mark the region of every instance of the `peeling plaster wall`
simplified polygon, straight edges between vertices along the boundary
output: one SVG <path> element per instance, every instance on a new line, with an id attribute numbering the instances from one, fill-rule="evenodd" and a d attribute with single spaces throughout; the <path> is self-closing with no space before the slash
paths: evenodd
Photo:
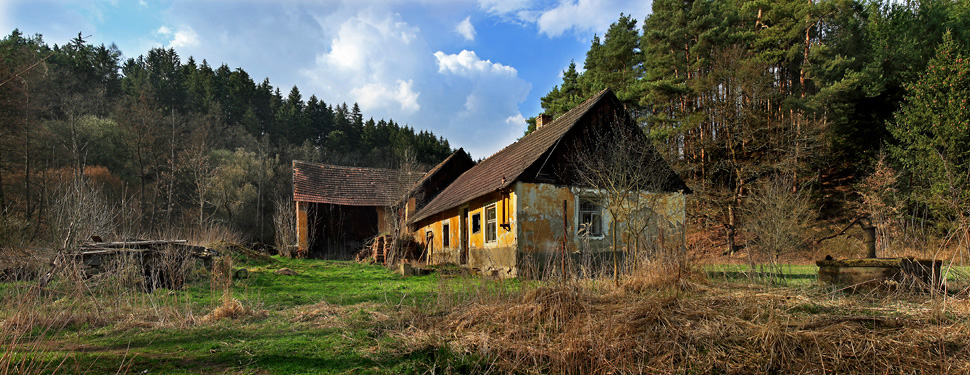
<path id="1" fill-rule="evenodd" d="M 566 244 L 566 251 L 572 262 L 590 267 L 596 267 L 612 261 L 612 227 L 617 224 L 617 244 L 621 257 L 626 248 L 633 245 L 633 240 L 626 241 L 631 226 L 627 223 L 617 222 L 610 214 L 609 209 L 604 206 L 602 213 L 602 236 L 585 238 L 576 230 L 579 219 L 577 207 L 581 196 L 603 199 L 605 195 L 596 190 L 548 184 L 516 182 L 514 190 L 518 201 L 516 215 L 520 273 L 531 275 L 543 272 L 549 265 L 560 260 L 564 237 Z M 678 249 L 683 245 L 686 197 L 683 193 L 659 193 L 641 192 L 640 196 L 650 213 L 640 217 L 650 217 L 639 243 L 641 248 L 655 248 Z M 565 226 L 563 206 L 566 201 Z"/>
<path id="2" fill-rule="evenodd" d="M 579 220 L 576 208 L 582 196 L 603 197 L 594 190 L 548 184 L 516 182 L 511 191 L 504 193 L 497 192 L 472 200 L 465 205 L 448 210 L 419 222 L 413 237 L 430 253 L 429 264 L 453 263 L 461 264 L 462 209 L 468 207 L 468 222 L 464 233 L 469 237 L 465 265 L 482 273 L 504 277 L 527 276 L 543 270 L 548 263 L 559 260 L 564 231 L 562 201 L 566 201 L 566 219 L 565 236 L 569 255 L 574 262 L 597 266 L 611 261 L 612 227 L 615 222 L 607 209 L 603 210 L 603 236 L 584 238 L 577 231 L 576 224 Z M 683 243 L 686 197 L 683 193 L 655 193 L 643 192 L 640 197 L 648 203 L 652 221 L 642 237 L 643 246 L 659 246 L 678 249 Z M 509 223 L 508 229 L 498 225 L 496 242 L 485 242 L 486 219 L 484 207 L 496 203 L 498 224 Z M 623 238 L 628 229 L 627 224 L 619 223 L 617 229 L 619 234 L 618 245 L 621 252 L 626 248 Z M 475 214 L 481 215 L 481 232 L 472 232 L 472 219 Z M 443 246 L 443 223 L 449 223 L 449 246 Z"/>

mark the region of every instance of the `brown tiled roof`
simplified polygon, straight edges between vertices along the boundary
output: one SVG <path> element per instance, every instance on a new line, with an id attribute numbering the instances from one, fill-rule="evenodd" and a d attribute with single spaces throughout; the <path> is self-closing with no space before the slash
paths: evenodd
<path id="1" fill-rule="evenodd" d="M 413 184 L 408 192 L 412 192 L 420 188 L 421 184 L 423 184 L 429 179 L 433 176 L 439 171 L 447 164 L 453 160 L 462 157 L 466 158 L 470 160 L 470 156 L 462 149 L 464 148 L 460 148 L 454 152 L 445 159 L 423 175 L 420 179 Z"/>
<path id="2" fill-rule="evenodd" d="M 312 163 L 293 160 L 293 180 L 294 200 L 297 201 L 355 206 L 388 206 L 393 204 L 406 190 L 422 177 L 423 173 L 415 173 L 405 174 L 396 170 L 373 168 L 349 167 Z"/>
<path id="3" fill-rule="evenodd" d="M 604 98 L 613 95 L 609 89 L 605 89 L 561 116 L 549 124 L 545 125 L 494 154 L 463 174 L 423 208 L 415 214 L 412 223 L 491 192 L 508 187 L 516 181 L 522 173 L 542 155 L 553 146 L 592 108 Z"/>

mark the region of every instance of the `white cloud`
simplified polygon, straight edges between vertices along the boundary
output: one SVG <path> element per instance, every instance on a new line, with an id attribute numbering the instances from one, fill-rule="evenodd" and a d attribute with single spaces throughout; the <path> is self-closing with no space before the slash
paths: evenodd
<path id="1" fill-rule="evenodd" d="M 487 75 L 497 75 L 509 77 L 514 77 L 518 74 L 516 69 L 499 63 L 493 63 L 489 60 L 481 60 L 474 51 L 462 50 L 458 55 L 453 54 L 449 55 L 440 51 L 433 53 L 438 61 L 439 72 L 444 73 L 449 73 L 464 76 Z"/>
<path id="2" fill-rule="evenodd" d="M 358 102 L 367 117 L 390 119 L 420 129 L 428 129 L 448 139 L 453 147 L 462 147 L 477 157 L 487 156 L 512 142 L 523 133 L 524 125 L 506 121 L 519 115 L 518 107 L 528 95 L 531 85 L 519 77 L 516 68 L 481 58 L 473 51 L 463 51 L 453 54 L 432 50 L 420 29 L 408 23 L 399 14 L 365 9 L 343 19 L 334 27 L 321 22 L 319 27 L 333 27 L 333 32 L 323 41 L 327 48 L 318 54 L 314 66 L 301 70 L 306 82 L 300 84 L 301 90 L 308 95 L 312 92 L 329 103 Z"/>
<path id="3" fill-rule="evenodd" d="M 517 106 L 523 102 L 531 89 L 531 85 L 519 77 L 516 68 L 479 58 L 474 51 L 464 50 L 457 54 L 446 54 L 440 51 L 433 54 L 438 61 L 438 72 L 445 87 L 454 94 L 460 94 L 464 101 L 453 103 L 461 106 L 455 113 L 451 121 L 462 126 L 462 134 L 457 135 L 455 144 L 465 145 L 465 149 L 477 157 L 487 156 L 514 141 L 523 134 L 526 123 L 513 121 L 516 117 L 522 118 Z"/>
<path id="4" fill-rule="evenodd" d="M 195 47 L 199 45 L 199 39 L 197 33 L 190 27 L 184 26 L 175 31 L 164 25 L 157 29 L 156 33 L 171 39 L 165 48 L 173 48 L 178 49 Z"/>
<path id="5" fill-rule="evenodd" d="M 474 41 L 476 35 L 476 31 L 470 20 L 470 15 L 461 22 L 456 26 L 455 31 L 461 35 L 465 39 L 469 41 Z"/>
<path id="6" fill-rule="evenodd" d="M 398 79 L 394 87 L 382 83 L 372 82 L 351 90 L 351 94 L 356 97 L 356 101 L 365 108 L 373 108 L 377 107 L 390 108 L 395 105 L 399 105 L 401 111 L 412 113 L 420 110 L 420 106 L 418 102 L 418 98 L 420 94 L 413 91 L 413 80 L 404 81 Z"/>
<path id="7" fill-rule="evenodd" d="M 412 113 L 422 108 L 418 101 L 421 92 L 415 88 L 414 78 L 419 72 L 416 68 L 421 64 L 415 59 L 413 50 L 422 48 L 418 40 L 420 30 L 404 22 L 399 15 L 391 13 L 381 14 L 371 10 L 364 10 L 343 22 L 330 42 L 329 50 L 317 56 L 315 67 L 303 70 L 304 76 L 310 78 L 312 84 L 329 92 L 323 96 L 325 100 L 339 100 L 359 103 L 365 111 L 374 110 L 398 113 L 402 111 Z"/>
<path id="8" fill-rule="evenodd" d="M 515 115 L 506 118 L 505 122 L 512 126 L 516 126 L 521 127 L 524 132 L 528 125 L 527 120 L 522 114 L 517 112 Z"/>
<path id="9" fill-rule="evenodd" d="M 558 37 L 568 32 L 572 32 L 584 36 L 590 33 L 604 33 L 612 23 L 616 21 L 621 13 L 631 15 L 641 20 L 651 12 L 651 1 L 603 0 L 559 0 L 549 7 L 547 2 L 534 3 L 527 0 L 479 0 L 479 6 L 492 14 L 511 18 L 518 22 L 537 25 L 540 33 L 550 37 Z"/>

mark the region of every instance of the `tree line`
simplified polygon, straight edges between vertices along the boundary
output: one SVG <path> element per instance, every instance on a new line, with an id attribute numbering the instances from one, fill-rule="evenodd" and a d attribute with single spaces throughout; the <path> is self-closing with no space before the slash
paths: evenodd
<path id="1" fill-rule="evenodd" d="M 837 220 L 859 215 L 880 216 L 872 207 L 893 211 L 900 223 L 919 216 L 921 223 L 930 223 L 938 234 L 966 227 L 970 211 L 970 120 L 965 105 L 970 89 L 967 58 L 970 45 L 970 2 L 963 0 L 890 1 L 872 0 L 656 0 L 641 26 L 633 16 L 621 14 L 602 37 L 594 37 L 580 70 L 574 61 L 563 73 L 563 80 L 540 100 L 546 115 L 558 116 L 605 87 L 612 88 L 661 151 L 697 193 L 695 214 L 707 227 L 723 228 L 729 253 L 740 245 L 735 238 L 743 227 L 742 218 L 756 206 L 765 206 L 762 191 L 773 191 L 778 201 L 797 202 L 807 192 L 824 219 Z M 747 232 L 750 239 L 765 240 L 756 230 Z M 875 176 L 882 176 L 877 191 L 872 191 Z M 752 194 L 763 204 L 746 204 Z M 776 187 L 781 180 L 791 193 Z M 533 118 L 527 133 L 535 129 Z"/>
<path id="2" fill-rule="evenodd" d="M 0 40 L 0 226 L 0 244 L 32 242 L 64 228 L 55 228 L 61 219 L 53 217 L 70 189 L 96 194 L 112 212 L 121 212 L 112 221 L 147 230 L 224 225 L 235 229 L 255 240 L 273 242 L 272 202 L 291 198 L 291 159 L 356 166 L 397 168 L 404 161 L 431 166 L 448 156 L 452 150 L 447 140 L 430 132 L 387 120 L 366 119 L 358 105 L 327 103 L 313 95 L 305 100 L 296 85 L 285 96 L 266 79 L 257 83 L 243 68 L 215 67 L 190 57 L 184 62 L 174 49 L 155 48 L 138 57 L 125 59 L 117 46 L 91 45 L 80 34 L 64 46 L 48 45 L 40 35 L 26 36 L 17 30 Z"/>

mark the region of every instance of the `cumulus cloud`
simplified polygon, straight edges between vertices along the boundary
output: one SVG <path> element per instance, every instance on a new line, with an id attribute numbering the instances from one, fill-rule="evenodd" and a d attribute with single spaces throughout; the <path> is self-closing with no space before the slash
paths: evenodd
<path id="1" fill-rule="evenodd" d="M 163 25 L 155 32 L 161 35 L 171 39 L 166 46 L 168 48 L 172 48 L 179 49 L 195 47 L 199 45 L 199 39 L 197 33 L 190 27 L 184 26 L 174 31 L 168 27 Z"/>
<path id="2" fill-rule="evenodd" d="M 469 41 L 474 41 L 476 33 L 476 31 L 470 20 L 470 15 L 461 22 L 456 26 L 455 31 L 461 35 L 465 39 Z"/>
<path id="3" fill-rule="evenodd" d="M 399 79 L 393 86 L 384 83 L 372 82 L 352 89 L 351 93 L 356 98 L 356 102 L 366 108 L 373 108 L 377 107 L 390 108 L 394 106 L 399 106 L 400 110 L 409 113 L 420 110 L 420 106 L 418 102 L 419 93 L 412 91 L 413 80 L 404 81 Z"/>
<path id="4" fill-rule="evenodd" d="M 512 142 L 523 133 L 526 123 L 507 120 L 519 116 L 518 107 L 526 98 L 532 86 L 520 77 L 514 67 L 479 57 L 474 51 L 464 50 L 457 53 L 434 52 L 419 28 L 408 23 L 400 14 L 368 8 L 344 18 L 325 41 L 327 47 L 317 55 L 314 66 L 301 70 L 306 82 L 300 86 L 303 92 L 313 92 L 330 103 L 357 102 L 368 117 L 391 119 L 421 129 L 428 129 L 448 139 L 453 147 L 462 147 L 477 157 L 485 157 Z"/>
<path id="5" fill-rule="evenodd" d="M 506 118 L 506 123 L 512 125 L 525 125 L 527 124 L 527 120 L 521 113 L 517 113 L 513 116 L 509 116 L 511 117 Z"/>
<path id="6" fill-rule="evenodd" d="M 414 78 L 418 75 L 420 63 L 413 58 L 414 50 L 425 48 L 418 40 L 419 29 L 404 22 L 399 15 L 365 10 L 343 22 L 333 37 L 326 52 L 318 55 L 313 68 L 303 70 L 303 74 L 319 89 L 326 92 L 325 100 L 338 100 L 359 103 L 364 110 L 401 113 L 412 113 L 421 109 L 419 102 L 420 91 L 416 88 Z"/>
<path id="7" fill-rule="evenodd" d="M 463 130 L 465 133 L 458 136 L 467 150 L 477 157 L 484 157 L 512 142 L 524 133 L 525 121 L 518 122 L 514 119 L 523 117 L 518 109 L 518 105 L 523 102 L 531 89 L 531 85 L 519 77 L 515 68 L 485 59 L 480 59 L 474 51 L 463 50 L 457 54 L 446 54 L 440 51 L 433 53 L 438 62 L 438 72 L 440 79 L 453 93 L 464 93 L 460 111 L 456 111 L 452 121 L 459 124 L 466 124 Z"/>
<path id="8" fill-rule="evenodd" d="M 481 60 L 474 51 L 463 50 L 458 54 L 446 54 L 440 51 L 433 53 L 438 61 L 439 72 L 455 74 L 465 76 L 470 76 L 493 75 L 509 77 L 514 77 L 518 74 L 516 69 L 499 63 L 493 63 L 489 60 Z"/>

